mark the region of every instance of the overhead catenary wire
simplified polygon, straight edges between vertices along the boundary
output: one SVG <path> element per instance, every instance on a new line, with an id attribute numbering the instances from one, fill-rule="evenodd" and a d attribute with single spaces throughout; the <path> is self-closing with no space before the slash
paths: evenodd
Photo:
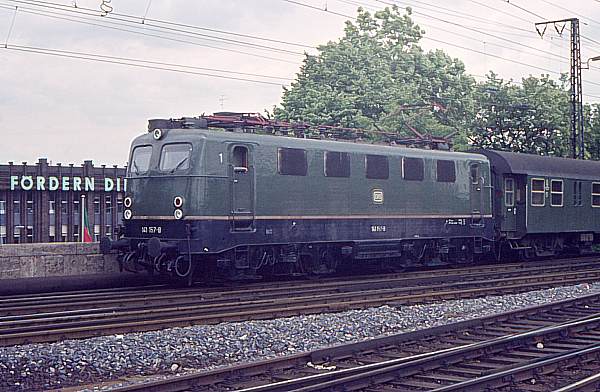
<path id="1" fill-rule="evenodd" d="M 31 8 L 21 5 L 23 12 L 77 23 L 86 24 L 91 26 L 100 27 L 158 38 L 209 47 L 220 50 L 233 51 L 233 49 L 211 46 L 207 45 L 157 34 L 151 34 L 147 31 L 164 33 L 163 29 L 155 27 L 149 24 L 142 25 L 137 23 L 133 24 L 129 21 L 106 17 L 100 19 L 95 15 L 85 13 L 81 15 L 69 15 L 59 11 L 52 11 L 41 9 Z M 175 29 L 169 29 L 170 34 L 187 38 L 200 38 L 206 41 L 209 41 L 248 47 L 255 49 L 275 52 L 297 56 L 303 55 L 303 52 L 294 51 L 258 44 L 204 34 L 191 32 Z M 237 51 L 240 53 L 261 57 L 267 57 L 259 54 Z M 19 0 L 3 0 L 7 1 L 21 3 L 27 3 Z M 138 30 L 132 30 L 128 28 L 140 29 Z"/>
<path id="2" fill-rule="evenodd" d="M 277 86 L 282 88 L 283 84 L 270 81 L 231 76 L 221 75 L 205 72 L 198 72 L 184 69 L 174 68 L 170 68 L 166 66 L 160 66 L 157 64 L 168 64 L 166 63 L 155 62 L 137 59 L 129 59 L 83 52 L 64 51 L 54 49 L 23 46 L 10 44 L 3 49 L 37 54 L 98 62 L 121 65 L 130 66 L 140 68 L 167 71 L 179 73 L 240 81 Z M 223 70 L 214 70 L 217 72 L 227 72 L 236 73 L 238 72 Z M 256 74 L 257 77 L 264 77 L 266 76 Z M 185 67 L 178 64 L 177 67 Z"/>
<path id="3" fill-rule="evenodd" d="M 263 41 L 311 49 L 313 46 L 305 44 L 248 34 L 234 32 L 211 28 L 181 23 L 159 19 L 143 17 L 115 12 L 111 12 L 105 19 L 115 19 L 121 17 L 116 20 L 121 20 L 136 21 L 136 23 L 150 25 L 148 22 L 160 23 L 161 25 L 174 26 L 215 33 L 246 38 Z M 82 13 L 89 16 L 97 16 L 101 13 L 97 10 L 79 6 L 75 7 L 59 3 L 47 1 L 35 0 L 7 0 L 13 2 L 38 6 L 42 6 L 54 9 L 59 9 L 67 12 Z M 161 27 L 167 29 L 166 27 Z"/>

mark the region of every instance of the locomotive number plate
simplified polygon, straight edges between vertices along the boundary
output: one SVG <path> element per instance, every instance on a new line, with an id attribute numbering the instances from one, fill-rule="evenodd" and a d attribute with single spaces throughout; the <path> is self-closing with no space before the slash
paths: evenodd
<path id="1" fill-rule="evenodd" d="M 142 226 L 141 229 L 141 233 L 144 234 L 161 234 L 162 232 L 162 227 L 160 226 Z"/>

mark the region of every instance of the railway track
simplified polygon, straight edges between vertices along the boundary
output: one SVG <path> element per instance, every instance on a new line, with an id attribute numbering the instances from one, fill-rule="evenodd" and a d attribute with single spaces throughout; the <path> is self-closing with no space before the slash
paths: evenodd
<path id="1" fill-rule="evenodd" d="M 439 300 L 464 298 L 520 292 L 560 285 L 567 285 L 600 280 L 600 263 L 594 260 L 580 261 L 576 263 L 562 261 L 551 264 L 505 265 L 501 268 L 479 267 L 471 269 L 447 270 L 439 274 L 433 272 L 353 278 L 342 281 L 333 279 L 272 285 L 256 284 L 228 290 L 218 289 L 156 289 L 78 293 L 33 297 L 17 297 L 0 300 L 0 346 L 39 342 L 49 342 L 72 338 L 81 338 L 118 333 L 155 330 L 168 327 L 270 318 L 303 314 L 338 311 L 391 304 L 395 305 L 421 303 Z"/>
<path id="2" fill-rule="evenodd" d="M 304 391 L 472 391 L 482 390 L 507 391 L 558 391 L 562 392 L 594 390 L 600 383 L 600 293 L 589 296 L 555 303 L 408 333 L 389 336 L 353 344 L 341 345 L 306 353 L 179 376 L 144 383 L 114 387 L 112 391 L 220 391 L 235 390 L 247 392 Z"/>

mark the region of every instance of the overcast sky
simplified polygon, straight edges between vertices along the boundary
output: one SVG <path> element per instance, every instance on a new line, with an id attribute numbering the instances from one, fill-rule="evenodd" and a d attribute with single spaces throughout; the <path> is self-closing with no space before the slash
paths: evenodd
<path id="1" fill-rule="evenodd" d="M 369 0 L 219 0 L 111 0 L 112 12 L 103 17 L 98 15 L 103 0 L 64 0 L 32 1 L 0 0 L 0 126 L 2 138 L 0 161 L 34 162 L 41 156 L 57 162 L 78 164 L 88 158 L 99 164 L 125 164 L 131 139 L 146 131 L 147 119 L 191 116 L 218 111 L 260 112 L 279 104 L 283 87 L 293 79 L 303 59 L 303 52 L 316 53 L 315 46 L 342 36 L 346 15 L 354 16 L 359 5 L 373 11 L 393 2 Z M 569 70 L 569 45 L 568 24 L 561 38 L 550 25 L 542 40 L 535 31 L 534 21 L 581 17 L 582 59 L 600 55 L 600 2 L 592 0 L 480 0 L 403 0 L 394 2 L 401 7 L 412 6 L 414 20 L 427 32 L 420 44 L 427 50 L 439 48 L 464 62 L 468 72 L 480 80 L 490 69 L 504 78 L 518 80 L 531 74 L 549 73 L 554 78 Z M 42 49 L 76 52 L 62 55 L 77 56 L 90 54 L 173 64 L 152 66 L 223 76 L 227 78 L 136 67 L 27 52 Z M 583 71 L 584 102 L 600 102 L 600 67 Z M 231 77 L 264 82 L 226 79 Z M 104 57 L 108 61 L 125 61 Z"/>

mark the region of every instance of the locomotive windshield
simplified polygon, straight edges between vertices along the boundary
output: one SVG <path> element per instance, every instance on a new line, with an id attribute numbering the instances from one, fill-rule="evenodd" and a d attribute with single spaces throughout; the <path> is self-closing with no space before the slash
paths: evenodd
<path id="1" fill-rule="evenodd" d="M 173 173 L 179 170 L 185 170 L 189 168 L 190 160 L 190 156 L 192 149 L 192 145 L 188 143 L 178 143 L 174 144 L 168 144 L 163 146 L 160 159 L 160 171 Z"/>
<path id="2" fill-rule="evenodd" d="M 135 175 L 139 175 L 147 172 L 149 168 L 150 160 L 152 153 L 152 146 L 139 146 L 134 148 L 132 155 L 131 164 L 130 166 L 131 174 Z"/>

